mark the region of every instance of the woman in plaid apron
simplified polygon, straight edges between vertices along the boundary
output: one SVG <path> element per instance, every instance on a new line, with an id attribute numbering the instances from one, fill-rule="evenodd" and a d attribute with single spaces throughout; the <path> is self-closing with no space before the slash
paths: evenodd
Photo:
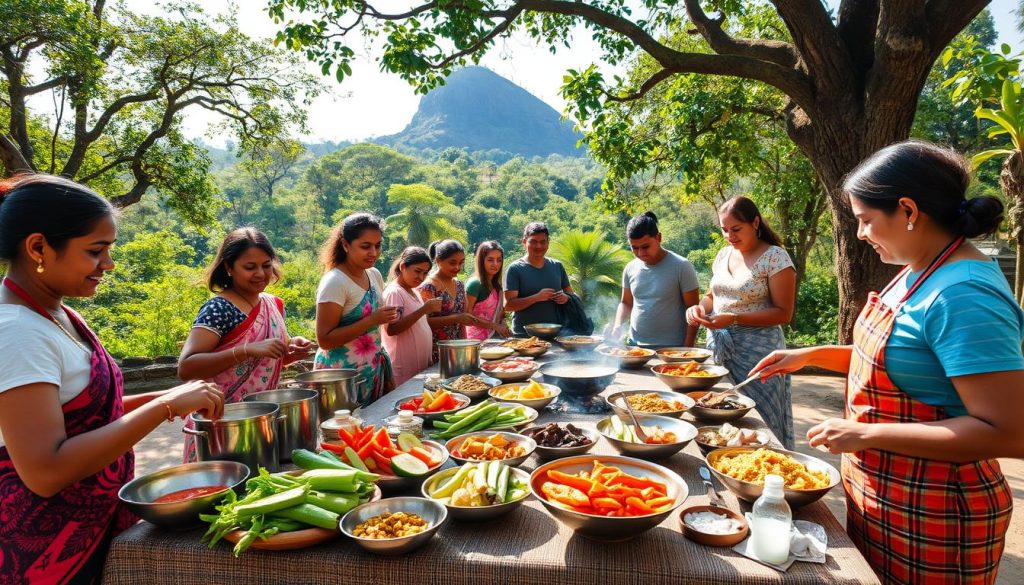
<path id="1" fill-rule="evenodd" d="M 966 162 L 953 152 L 923 143 L 905 142 L 882 149 L 854 170 L 843 185 L 859 223 L 859 237 L 872 245 L 886 263 L 907 265 L 880 294 L 872 293 L 855 323 L 852 346 L 774 352 L 758 364 L 765 376 L 793 372 L 809 364 L 847 373 L 845 419 L 829 419 L 808 431 L 809 444 L 842 454 L 842 476 L 847 499 L 847 532 L 884 583 L 993 583 L 996 577 L 1012 508 L 1012 494 L 995 457 L 1020 457 L 1024 451 L 1024 435 L 1017 420 L 1024 405 L 1024 358 L 1020 351 L 1024 318 L 997 266 L 964 240 L 998 228 L 1003 206 L 993 198 L 964 199 L 968 178 Z M 944 396 L 942 381 L 951 391 Z"/>

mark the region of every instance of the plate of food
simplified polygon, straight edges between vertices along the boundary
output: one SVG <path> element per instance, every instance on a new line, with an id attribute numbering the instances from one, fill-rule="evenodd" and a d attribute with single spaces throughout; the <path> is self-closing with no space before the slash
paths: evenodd
<path id="1" fill-rule="evenodd" d="M 508 382 L 524 381 L 530 378 L 541 366 L 531 359 L 519 357 L 520 358 L 512 358 L 484 363 L 480 367 L 482 371 L 488 375 L 503 381 Z"/>

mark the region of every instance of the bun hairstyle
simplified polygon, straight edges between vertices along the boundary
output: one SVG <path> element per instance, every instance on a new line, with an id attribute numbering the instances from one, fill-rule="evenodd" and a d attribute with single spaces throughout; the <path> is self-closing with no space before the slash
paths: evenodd
<path id="1" fill-rule="evenodd" d="M 228 267 L 234 264 L 242 254 L 252 248 L 258 248 L 264 252 L 271 258 L 274 277 L 273 282 L 277 282 L 281 277 L 280 264 L 278 256 L 266 235 L 258 229 L 251 227 L 245 227 L 234 230 L 226 235 L 219 248 L 217 254 L 207 272 L 207 286 L 211 292 L 220 292 L 232 286 L 232 279 L 229 275 Z"/>
<path id="2" fill-rule="evenodd" d="M 758 219 L 757 235 L 759 239 L 771 245 L 782 246 L 782 240 L 770 227 L 757 206 L 751 199 L 741 196 L 736 196 L 726 201 L 718 210 L 719 215 L 727 215 L 745 223 L 752 223 Z"/>
<path id="3" fill-rule="evenodd" d="M 905 197 L 913 200 L 919 209 L 941 227 L 953 234 L 973 238 L 996 231 L 1003 220 L 1003 203 L 995 197 L 985 196 L 966 199 L 966 192 L 970 182 L 970 165 L 965 158 L 953 150 L 922 141 L 911 140 L 893 144 L 878 151 L 859 164 L 843 181 L 842 190 L 849 197 L 855 197 L 863 204 L 891 215 L 897 211 L 899 199 Z"/>
<path id="4" fill-rule="evenodd" d="M 110 202 L 89 188 L 62 177 L 38 173 L 23 173 L 0 182 L 0 260 L 13 261 L 18 256 L 22 242 L 31 234 L 40 233 L 45 237 L 48 245 L 59 251 L 63 250 L 69 240 L 89 234 L 101 219 L 116 216 L 117 212 Z"/>
<path id="5" fill-rule="evenodd" d="M 626 229 L 628 239 L 633 240 L 649 236 L 654 237 L 660 233 L 657 217 L 653 211 L 647 211 L 630 219 Z"/>
<path id="6" fill-rule="evenodd" d="M 320 254 L 320 260 L 325 270 L 329 270 L 338 265 L 344 263 L 347 257 L 347 253 L 344 248 L 343 242 L 351 242 L 359 238 L 366 230 L 375 230 L 383 234 L 384 230 L 383 220 L 376 216 L 368 213 L 356 213 L 348 216 L 337 226 L 333 229 L 327 241 L 322 248 Z"/>
<path id="7" fill-rule="evenodd" d="M 402 269 L 413 265 L 425 263 L 432 267 L 432 261 L 426 250 L 421 247 L 415 246 L 408 246 L 402 250 L 400 254 L 393 262 L 389 270 L 389 280 L 393 281 L 397 280 Z"/>
<path id="8" fill-rule="evenodd" d="M 451 239 L 447 239 L 442 241 L 436 241 L 430 244 L 428 251 L 430 260 L 434 262 L 443 261 L 457 253 L 465 254 L 465 250 L 460 242 Z"/>

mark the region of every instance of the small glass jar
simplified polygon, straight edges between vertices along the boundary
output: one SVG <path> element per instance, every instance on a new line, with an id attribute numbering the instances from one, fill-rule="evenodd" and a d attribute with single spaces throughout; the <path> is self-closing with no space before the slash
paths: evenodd
<path id="1" fill-rule="evenodd" d="M 385 418 L 384 421 L 388 433 L 394 440 L 402 432 L 410 433 L 419 438 L 423 438 L 423 419 L 414 415 L 412 411 L 404 410 L 395 415 Z"/>
<path id="2" fill-rule="evenodd" d="M 441 385 L 442 379 L 440 375 L 435 374 L 429 375 L 424 378 L 424 389 L 433 392 Z"/>
<path id="3" fill-rule="evenodd" d="M 343 429 L 350 434 L 359 429 L 362 425 L 362 421 L 358 418 L 352 415 L 348 409 L 335 411 L 334 418 L 326 420 L 321 423 L 320 427 L 325 441 L 335 443 L 340 441 L 339 429 Z"/>

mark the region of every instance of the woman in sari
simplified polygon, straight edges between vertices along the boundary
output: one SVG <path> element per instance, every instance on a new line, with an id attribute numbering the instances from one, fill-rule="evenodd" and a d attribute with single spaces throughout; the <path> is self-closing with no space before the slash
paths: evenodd
<path id="1" fill-rule="evenodd" d="M 358 370 L 369 387 L 364 405 L 377 399 L 394 388 L 390 359 L 382 343 L 380 327 L 397 319 L 397 308 L 383 305 L 384 282 L 381 274 L 374 266 L 381 253 L 383 234 L 382 220 L 370 214 L 358 213 L 347 217 L 335 228 L 320 254 L 325 270 L 317 291 L 316 330 L 319 347 L 314 362 L 314 369 L 340 368 Z"/>
<path id="2" fill-rule="evenodd" d="M 467 311 L 465 285 L 457 278 L 464 266 L 465 256 L 464 247 L 458 242 L 450 239 L 431 243 L 428 251 L 430 259 L 435 263 L 436 269 L 418 289 L 421 298 L 425 301 L 436 298 L 442 299 L 441 311 L 428 316 L 428 322 L 433 332 L 432 359 L 436 363 L 439 358 L 437 342 L 444 340 L 457 340 L 466 338 L 465 326 L 479 323 L 478 319 Z"/>
<path id="3" fill-rule="evenodd" d="M 90 583 L 98 580 L 111 538 L 138 520 L 120 503 L 116 492 L 135 475 L 132 446 L 165 421 L 200 410 L 213 419 L 223 412 L 223 395 L 217 387 L 207 382 L 190 382 L 167 391 L 124 397 L 120 368 L 79 315 L 61 302 L 66 297 L 93 297 L 105 273 L 115 268 L 109 252 L 116 237 L 115 212 L 109 202 L 89 189 L 65 179 L 44 175 L 27 175 L 0 183 L 0 258 L 9 264 L 0 292 L 0 369 L 5 374 L 0 381 L 0 507 L 0 583 Z"/>
<path id="4" fill-rule="evenodd" d="M 308 355 L 312 349 L 310 341 L 301 337 L 289 338 L 285 324 L 283 301 L 263 291 L 280 277 L 277 254 L 266 236 L 258 230 L 247 227 L 234 230 L 225 237 L 213 262 L 207 272 L 207 287 L 216 294 L 201 307 L 183 347 L 177 372 L 182 380 L 205 379 L 213 382 L 223 389 L 226 402 L 240 402 L 246 395 L 276 388 L 284 366 Z M 185 435 L 184 461 L 195 460 L 195 442 L 191 435 Z"/>
<path id="5" fill-rule="evenodd" d="M 745 197 L 733 197 L 719 208 L 719 219 L 722 231 L 730 245 L 720 251 L 713 263 L 709 290 L 699 303 L 688 308 L 686 314 L 689 326 L 705 326 L 710 332 L 707 346 L 714 352 L 714 360 L 728 369 L 732 378 L 737 383 L 750 375 L 758 361 L 773 351 L 786 348 L 782 326 L 792 319 L 795 305 L 796 277 L 794 266 L 788 254 L 780 245 L 781 241 L 768 225 L 753 202 Z M 794 441 L 790 380 L 787 375 L 771 380 L 750 382 L 743 392 L 755 401 L 757 410 L 771 430 L 787 449 L 793 449 Z"/>
<path id="6" fill-rule="evenodd" d="M 504 337 L 512 335 L 506 324 L 502 288 L 503 250 L 498 241 L 484 241 L 478 247 L 474 256 L 475 274 L 466 283 L 467 311 L 477 318 L 477 324 L 466 326 L 466 335 L 468 339 L 485 340 L 495 333 Z"/>

